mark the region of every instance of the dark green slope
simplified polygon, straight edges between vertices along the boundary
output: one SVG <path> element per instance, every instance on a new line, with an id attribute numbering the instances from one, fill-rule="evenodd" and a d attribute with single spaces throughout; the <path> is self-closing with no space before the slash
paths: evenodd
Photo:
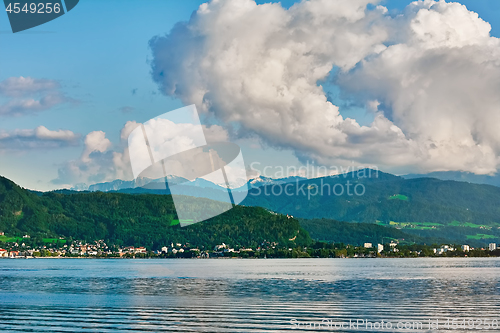
<path id="1" fill-rule="evenodd" d="M 171 196 L 146 194 L 136 195 L 97 192 L 72 194 L 47 193 L 42 195 L 32 193 L 21 188 L 5 178 L 0 177 L 0 230 L 10 235 L 20 236 L 26 233 L 31 235 L 62 236 L 90 241 L 100 239 L 104 239 L 116 245 L 125 245 L 146 246 L 154 249 L 174 242 L 189 243 L 193 246 L 211 249 L 215 245 L 223 242 L 233 245 L 256 247 L 265 241 L 278 243 L 282 246 L 305 246 L 312 240 L 296 219 L 290 219 L 285 216 L 271 213 L 264 209 L 256 207 L 237 207 L 207 221 L 182 228 L 175 224 L 176 214 Z M 206 199 L 202 199 L 205 208 L 219 203 Z"/>
<path id="2" fill-rule="evenodd" d="M 407 179 L 380 172 L 369 177 L 358 177 L 348 174 L 334 178 L 328 177 L 306 180 L 301 182 L 283 185 L 274 185 L 251 190 L 243 204 L 250 206 L 261 206 L 277 212 L 305 219 L 318 219 L 322 218 L 361 223 L 371 223 L 398 228 L 407 234 L 415 235 L 425 240 L 436 239 L 444 239 L 479 245 L 484 245 L 490 242 L 500 242 L 500 188 L 488 185 L 482 185 L 453 181 L 446 181 L 430 178 Z M 320 223 L 323 227 L 314 226 L 305 222 L 304 226 L 313 236 L 330 233 L 330 228 L 324 223 Z M 358 194 L 365 190 L 363 195 L 356 195 L 352 189 L 358 184 Z M 337 186 L 337 195 L 344 188 L 344 193 L 336 196 L 331 189 Z M 345 192 L 350 185 L 350 196 Z M 323 193 L 315 188 L 323 188 Z M 284 186 L 288 186 L 286 194 Z"/>
<path id="3" fill-rule="evenodd" d="M 46 231 L 48 217 L 46 208 L 43 206 L 39 197 L 23 189 L 4 177 L 0 177 L 0 230 L 7 232 L 12 230 L 30 232 Z"/>
<path id="4" fill-rule="evenodd" d="M 285 213 L 304 218 L 330 218 L 338 220 L 357 222 L 397 221 L 402 222 L 412 222 L 417 221 L 446 223 L 454 221 L 471 222 L 488 225 L 495 225 L 500 223 L 500 189 L 494 186 L 473 184 L 453 181 L 443 181 L 431 178 L 405 179 L 380 172 L 377 177 L 366 178 L 346 177 L 341 176 L 337 178 L 327 177 L 307 180 L 297 183 L 288 184 L 288 192 L 294 195 L 288 195 L 277 188 L 285 185 L 275 185 L 274 192 L 271 186 L 251 190 L 244 204 L 250 206 L 261 206 L 281 213 Z M 336 186 L 339 194 L 341 186 L 346 189 L 348 180 L 351 185 L 351 194 L 354 186 L 359 184 L 358 194 L 364 186 L 365 192 L 361 195 L 347 195 L 347 190 L 341 195 L 335 195 L 331 190 L 329 194 L 327 189 Z M 323 195 L 320 191 L 316 196 L 314 187 L 323 188 Z M 309 190 L 300 191 L 300 188 Z"/>
<path id="5" fill-rule="evenodd" d="M 450 238 L 436 238 L 432 236 L 425 238 L 396 229 L 369 223 L 353 223 L 345 222 L 329 219 L 300 219 L 300 223 L 304 229 L 308 231 L 312 238 L 320 241 L 324 241 L 332 243 L 341 243 L 361 246 L 365 243 L 380 244 L 388 243 L 393 240 L 405 243 L 439 243 L 459 240 L 459 238 L 454 239 Z"/>

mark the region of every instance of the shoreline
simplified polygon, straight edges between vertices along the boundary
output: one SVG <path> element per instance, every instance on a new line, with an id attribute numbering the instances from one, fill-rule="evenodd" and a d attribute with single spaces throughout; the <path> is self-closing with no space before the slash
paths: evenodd
<path id="1" fill-rule="evenodd" d="M 424 256 L 422 257 L 340 257 L 332 258 L 310 257 L 289 258 L 283 257 L 271 258 L 249 257 L 251 258 L 235 257 L 224 257 L 202 258 L 184 258 L 180 257 L 176 258 L 162 258 L 158 257 L 140 258 L 130 258 L 108 257 L 12 257 L 0 257 L 0 260 L 5 260 L 9 259 L 22 260 L 31 259 L 35 260 L 42 259 L 72 259 L 79 260 L 77 259 L 98 260 L 238 260 L 236 259 L 245 260 L 274 260 L 279 259 L 294 260 L 301 259 L 299 260 L 308 259 L 419 259 L 432 258 L 439 259 L 460 258 L 464 259 L 491 258 L 500 258 L 497 256 L 464 256 L 466 257 L 458 256 Z"/>

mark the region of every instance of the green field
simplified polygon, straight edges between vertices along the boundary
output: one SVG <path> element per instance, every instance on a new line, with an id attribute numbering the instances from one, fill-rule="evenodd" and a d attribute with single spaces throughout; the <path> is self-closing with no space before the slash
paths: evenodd
<path id="1" fill-rule="evenodd" d="M 477 240 L 482 239 L 486 239 L 497 238 L 497 237 L 493 235 L 483 234 L 477 234 L 475 235 L 466 235 L 467 239 L 473 239 Z"/>
<path id="2" fill-rule="evenodd" d="M 462 227 L 474 228 L 479 229 L 492 230 L 493 226 L 482 225 L 469 222 L 460 222 L 455 220 L 450 223 L 446 224 L 434 222 L 403 222 L 389 221 L 389 225 L 393 227 L 406 228 L 410 227 L 416 229 L 432 229 L 439 228 L 447 226 Z M 382 225 L 387 225 L 387 223 L 382 221 L 377 220 L 375 224 Z"/>
<path id="3" fill-rule="evenodd" d="M 490 226 L 476 224 L 469 222 L 460 222 L 455 220 L 450 223 L 451 226 L 460 226 L 474 228 L 483 228 L 489 230 L 490 230 L 493 228 Z"/>
<path id="4" fill-rule="evenodd" d="M 57 243 L 59 241 L 61 243 L 66 243 L 66 240 L 57 238 L 43 238 L 43 242 L 46 243 Z"/>
<path id="5" fill-rule="evenodd" d="M 23 241 L 23 238 L 21 237 L 14 237 L 8 236 L 2 235 L 4 236 L 0 236 L 0 242 L 18 242 L 18 243 Z M 66 240 L 62 239 L 54 238 L 43 238 L 43 242 L 46 243 L 53 243 L 59 241 L 61 242 L 59 243 L 66 243 Z"/>
<path id="6" fill-rule="evenodd" d="M 408 197 L 404 195 L 400 194 L 396 194 L 391 196 L 387 199 L 392 200 L 397 200 L 408 201 Z"/>
<path id="7" fill-rule="evenodd" d="M 22 240 L 22 238 L 20 237 L 14 237 L 6 236 L 2 235 L 4 236 L 0 236 L 0 242 L 17 242 Z"/>
<path id="8" fill-rule="evenodd" d="M 427 230 L 436 229 L 443 226 L 443 224 L 434 222 L 400 222 L 390 221 L 389 224 L 390 226 L 400 228 L 409 228 L 421 230 Z M 381 225 L 387 225 L 387 224 L 381 221 L 377 221 L 376 224 Z"/>

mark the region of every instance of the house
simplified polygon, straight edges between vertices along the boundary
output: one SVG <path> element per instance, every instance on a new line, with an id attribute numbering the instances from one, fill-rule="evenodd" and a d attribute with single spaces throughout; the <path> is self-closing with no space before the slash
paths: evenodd
<path id="1" fill-rule="evenodd" d="M 384 250 L 384 246 L 381 244 L 377 244 L 377 252 L 380 253 Z"/>
<path id="2" fill-rule="evenodd" d="M 123 252 L 127 252 L 132 253 L 136 252 L 133 250 L 135 250 L 133 246 L 131 246 L 123 248 Z"/>
<path id="3" fill-rule="evenodd" d="M 462 251 L 467 252 L 471 251 L 470 250 L 470 246 L 468 245 L 462 245 L 461 247 Z"/>
<path id="4" fill-rule="evenodd" d="M 0 257 L 8 257 L 8 255 L 9 255 L 7 250 L 0 248 Z"/>
<path id="5" fill-rule="evenodd" d="M 452 247 L 448 245 L 442 245 L 441 248 L 437 249 L 433 249 L 433 252 L 436 254 L 440 255 L 446 252 L 450 251 L 454 251 L 456 250 Z"/>
<path id="6" fill-rule="evenodd" d="M 366 248 L 372 248 L 373 247 L 372 243 L 364 243 L 363 247 Z"/>
<path id="7" fill-rule="evenodd" d="M 489 246 L 489 251 L 493 251 L 497 249 L 496 243 L 490 243 Z"/>
<path id="8" fill-rule="evenodd" d="M 134 253 L 147 253 L 147 251 L 145 247 L 139 247 L 134 249 Z"/>
<path id="9" fill-rule="evenodd" d="M 224 243 L 220 244 L 222 245 L 216 245 L 214 249 L 215 251 L 219 251 L 225 249 L 227 249 L 227 245 Z"/>

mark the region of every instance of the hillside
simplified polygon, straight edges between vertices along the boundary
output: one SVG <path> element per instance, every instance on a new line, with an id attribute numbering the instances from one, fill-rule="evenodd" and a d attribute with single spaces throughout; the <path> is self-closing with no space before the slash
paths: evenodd
<path id="1" fill-rule="evenodd" d="M 189 243 L 193 246 L 210 248 L 223 242 L 227 244 L 255 247 L 265 241 L 276 242 L 283 246 L 304 246 L 310 243 L 311 239 L 306 231 L 301 228 L 298 221 L 282 215 L 273 214 L 261 208 L 239 206 L 221 215 L 204 222 L 181 228 L 176 220 L 176 214 L 171 196 L 146 194 L 134 195 L 115 193 L 82 193 L 70 194 L 48 193 L 37 195 L 21 188 L 9 180 L 1 177 L 0 182 L 0 230 L 10 235 L 22 235 L 26 233 L 48 237 L 62 236 L 85 240 L 104 239 L 114 244 L 123 245 L 147 246 L 152 250 L 172 242 Z M 218 203 L 207 199 L 204 204 L 209 205 Z"/>
<path id="2" fill-rule="evenodd" d="M 349 244 L 357 246 L 361 246 L 365 243 L 379 243 L 383 244 L 395 240 L 403 241 L 411 243 L 422 243 L 427 241 L 418 236 L 409 234 L 397 229 L 377 225 L 368 223 L 353 223 L 345 222 L 329 219 L 300 219 L 300 224 L 308 231 L 312 238 L 321 241 L 332 243 L 340 243 Z"/>
<path id="3" fill-rule="evenodd" d="M 440 171 L 424 174 L 409 174 L 401 176 L 406 179 L 421 178 L 436 178 L 442 180 L 453 180 L 457 181 L 473 183 L 478 184 L 486 184 L 496 186 L 500 186 L 500 175 L 496 174 L 492 175 L 477 175 L 473 173 L 469 172 L 459 171 Z"/>
<path id="4" fill-rule="evenodd" d="M 336 177 L 326 177 L 306 180 L 284 185 L 274 185 L 251 189 L 248 196 L 242 204 L 249 206 L 260 206 L 281 213 L 304 219 L 317 219 L 324 218 L 352 222 L 374 223 L 401 229 L 405 232 L 427 238 L 432 237 L 459 239 L 465 241 L 480 240 L 482 244 L 499 240 L 500 234 L 500 187 L 453 181 L 444 181 L 432 178 L 406 179 L 381 172 L 373 172 L 370 177 L 359 177 L 350 173 Z M 358 185 L 358 195 L 365 189 L 361 196 L 354 194 L 354 185 Z M 351 196 L 346 192 L 349 185 Z M 339 196 L 332 192 L 334 187 Z"/>
<path id="5" fill-rule="evenodd" d="M 42 234 L 48 237 L 61 236 L 90 240 L 97 239 L 106 239 L 116 244 L 156 246 L 173 241 L 190 242 L 199 246 L 211 246 L 216 243 L 226 242 L 249 246 L 266 240 L 287 244 L 301 228 L 297 220 L 273 214 L 268 211 L 291 215 L 300 219 L 302 227 L 310 233 L 312 238 L 321 240 L 359 244 L 363 241 L 378 242 L 381 237 L 412 240 L 418 242 L 451 241 L 484 246 L 490 242 L 500 242 L 500 208 L 496 205 L 500 198 L 500 188 L 492 186 L 428 178 L 406 179 L 385 173 L 373 171 L 369 178 L 350 173 L 338 176 L 304 180 L 299 178 L 296 182 L 278 183 L 251 189 L 242 207 L 238 207 L 208 221 L 184 228 L 175 225 L 176 215 L 171 196 L 164 190 L 138 188 L 120 190 L 127 193 L 61 191 L 46 193 L 25 191 L 5 178 L 0 178 L 0 230 L 12 234 Z M 223 193 L 212 188 L 202 188 L 204 196 L 216 199 Z M 311 241 L 305 230 L 295 241 L 295 245 L 304 245 Z M 363 186 L 365 192 L 361 195 L 354 195 L 354 185 Z M 344 187 L 344 193 L 338 195 L 326 189 L 337 188 Z M 217 204 L 213 200 L 205 199 L 207 205 Z M 346 192 L 349 181 L 351 196 Z"/>

